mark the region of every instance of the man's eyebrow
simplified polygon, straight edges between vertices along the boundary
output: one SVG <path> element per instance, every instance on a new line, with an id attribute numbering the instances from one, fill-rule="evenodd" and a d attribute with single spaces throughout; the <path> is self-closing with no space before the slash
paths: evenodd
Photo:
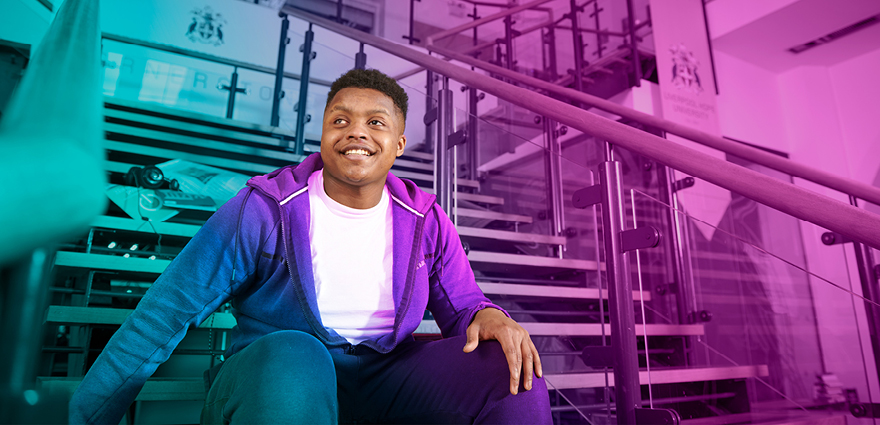
<path id="1" fill-rule="evenodd" d="M 378 108 L 370 110 L 365 114 L 369 115 L 382 114 L 390 116 L 392 115 L 390 112 L 383 108 Z M 355 113 L 351 109 L 345 106 L 341 105 L 336 105 L 330 109 L 332 111 L 339 110 L 350 114 Z"/>

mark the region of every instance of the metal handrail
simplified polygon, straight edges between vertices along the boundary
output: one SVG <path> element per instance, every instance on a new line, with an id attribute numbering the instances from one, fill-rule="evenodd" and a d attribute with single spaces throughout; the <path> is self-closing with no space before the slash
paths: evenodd
<path id="1" fill-rule="evenodd" d="M 685 147 L 670 141 L 602 117 L 539 93 L 514 86 L 401 45 L 336 23 L 312 14 L 285 6 L 282 11 L 414 63 L 427 69 L 447 76 L 466 85 L 483 91 L 529 110 L 540 110 L 542 115 L 598 138 L 606 140 L 663 164 L 743 195 L 778 210 L 863 242 L 880 250 L 880 216 L 791 184 L 764 175 L 737 165 Z M 880 193 L 862 190 L 847 191 L 864 199 L 880 203 Z M 667 131 L 679 134 L 689 134 L 676 124 Z M 747 153 L 743 155 L 732 149 L 732 153 L 742 156 L 752 156 Z M 650 126 L 655 120 L 647 120 Z M 731 142 L 718 138 L 727 144 Z"/>
<path id="2" fill-rule="evenodd" d="M 174 46 L 141 40 L 136 39 L 116 34 L 104 32 L 101 36 L 105 39 L 118 42 L 145 47 L 155 50 L 176 54 L 216 63 L 273 75 L 276 73 L 276 68 L 258 65 L 252 63 L 225 58 L 209 54 Z M 333 82 L 325 80 L 309 77 L 310 83 L 330 86 Z M 296 80 L 301 80 L 301 75 L 296 73 L 288 72 L 284 72 L 284 77 Z"/>
<path id="3" fill-rule="evenodd" d="M 463 52 L 458 52 L 436 45 L 436 41 L 474 27 L 478 25 L 503 18 L 518 11 L 511 9 L 432 35 L 426 39 L 425 48 L 447 57 L 504 77 L 508 80 L 524 84 L 557 96 L 608 112 L 639 123 L 653 127 L 715 149 L 794 176 L 799 177 L 841 192 L 880 205 L 880 189 L 862 182 L 838 176 L 747 145 L 742 144 L 658 117 L 628 108 L 605 99 L 572 89 L 560 86 L 496 65 L 479 60 Z M 520 9 L 543 3 L 546 0 L 540 0 L 516 8 Z"/>

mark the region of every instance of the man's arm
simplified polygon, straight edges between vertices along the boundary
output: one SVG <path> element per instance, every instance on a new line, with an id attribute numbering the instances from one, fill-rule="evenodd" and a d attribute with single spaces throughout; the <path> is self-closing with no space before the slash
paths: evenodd
<path id="1" fill-rule="evenodd" d="M 543 373 L 539 355 L 527 331 L 509 317 L 504 310 L 487 299 L 476 283 L 472 268 L 462 247 L 459 236 L 452 223 L 439 206 L 434 205 L 434 214 L 438 221 L 439 233 L 437 247 L 438 255 L 430 281 L 432 286 L 431 299 L 428 306 L 445 336 L 466 334 L 468 338 L 464 349 L 466 353 L 472 352 L 482 340 L 497 340 L 502 345 L 511 374 L 510 388 L 511 394 L 517 394 L 521 373 L 524 378 L 524 389 L 531 390 L 533 371 L 540 377 Z"/>
<path id="2" fill-rule="evenodd" d="M 250 196 L 245 209 L 241 209 L 247 190 L 246 188 L 219 209 L 198 232 L 145 294 L 135 310 L 110 340 L 72 397 L 69 415 L 70 423 L 118 423 L 148 378 L 170 355 L 189 329 L 197 326 L 249 281 L 256 267 L 259 246 L 271 229 L 271 216 L 261 220 L 255 215 L 266 212 L 266 201 L 255 194 Z M 237 229 L 241 215 L 241 229 Z M 233 263 L 236 271 L 233 279 Z"/>

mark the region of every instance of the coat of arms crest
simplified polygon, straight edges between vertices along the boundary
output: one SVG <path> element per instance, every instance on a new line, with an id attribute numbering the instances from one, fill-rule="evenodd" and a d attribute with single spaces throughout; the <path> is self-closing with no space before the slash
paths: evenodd
<path id="1" fill-rule="evenodd" d="M 218 46 L 224 43 L 222 27 L 226 22 L 220 13 L 214 13 L 210 6 L 206 6 L 202 9 L 195 9 L 191 12 L 193 16 L 186 35 L 191 41 L 196 42 L 196 41 L 207 44 L 211 44 Z"/>
<path id="2" fill-rule="evenodd" d="M 672 45 L 670 49 L 673 64 L 672 71 L 673 76 L 672 81 L 674 85 L 677 89 L 684 90 L 695 94 L 703 91 L 702 84 L 698 72 L 699 61 L 696 58 L 693 52 L 688 49 L 682 42 L 678 46 Z"/>

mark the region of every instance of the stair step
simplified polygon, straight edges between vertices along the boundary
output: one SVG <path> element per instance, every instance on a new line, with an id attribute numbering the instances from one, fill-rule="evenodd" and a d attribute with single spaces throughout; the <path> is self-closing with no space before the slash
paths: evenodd
<path id="1" fill-rule="evenodd" d="M 126 218 L 107 216 L 99 216 L 91 222 L 92 227 L 119 230 L 131 231 L 171 236 L 190 237 L 194 236 L 201 226 L 189 224 L 161 222 L 150 222 Z"/>
<path id="2" fill-rule="evenodd" d="M 486 204 L 499 205 L 504 205 L 504 198 L 493 196 L 460 192 L 458 192 L 457 195 L 458 199 Z M 431 194 L 435 194 L 433 188 L 423 188 L 424 191 Z M 395 170 L 394 174 L 397 175 L 398 174 Z"/>
<path id="3" fill-rule="evenodd" d="M 692 419 L 682 419 L 681 425 L 723 425 L 746 424 L 787 425 L 846 425 L 848 415 L 842 412 L 825 412 L 812 410 L 808 411 L 796 410 L 778 410 L 776 411 L 758 411 Z"/>
<path id="4" fill-rule="evenodd" d="M 71 267 L 104 270 L 123 271 L 160 274 L 167 268 L 171 261 L 160 259 L 151 260 L 146 258 L 129 257 L 75 252 L 61 251 L 57 251 L 55 259 L 55 265 L 59 267 Z"/>
<path id="5" fill-rule="evenodd" d="M 149 378 L 134 400 L 141 401 L 198 401 L 206 399 L 204 378 Z M 37 377 L 39 387 L 50 392 L 57 391 L 61 393 L 72 394 L 83 379 L 79 377 Z"/>
<path id="6" fill-rule="evenodd" d="M 103 98 L 107 106 L 104 110 L 105 117 L 136 122 L 158 127 L 166 127 L 194 133 L 202 133 L 207 135 L 265 144 L 273 146 L 280 146 L 280 139 L 284 137 L 292 141 L 295 137 L 295 132 L 282 128 L 256 124 L 200 114 L 195 112 L 177 110 L 143 102 L 136 102 L 110 97 Z M 424 161 L 433 161 L 434 155 L 429 153 L 413 151 L 405 151 L 401 157 L 405 159 L 416 159 Z M 308 143 L 304 145 L 304 152 L 319 152 L 319 145 Z M 321 139 L 319 135 L 306 134 L 306 139 L 317 142 Z"/>
<path id="7" fill-rule="evenodd" d="M 573 270 L 596 271 L 601 266 L 596 261 L 569 259 L 502 253 L 471 250 L 467 256 L 472 265 L 475 269 L 514 273 L 518 272 L 535 271 L 535 268 L 541 268 L 540 272 L 550 273 Z"/>
<path id="8" fill-rule="evenodd" d="M 464 237 L 465 239 L 470 238 L 509 241 L 513 242 L 534 243 L 538 243 L 556 245 L 562 245 L 566 244 L 566 238 L 562 236 L 542 235 L 538 234 L 524 233 L 500 230 L 459 226 L 458 225 L 457 230 L 460 236 Z"/>
<path id="9" fill-rule="evenodd" d="M 108 134 L 108 139 L 130 143 L 125 140 L 119 140 L 118 135 L 156 140 L 163 142 L 189 146 L 197 148 L 211 149 L 238 154 L 249 155 L 280 160 L 290 163 L 297 163 L 301 161 L 302 156 L 278 149 L 260 148 L 236 143 L 205 138 L 182 135 L 165 131 L 135 127 L 120 124 L 104 122 L 104 130 L 108 133 L 115 133 L 112 137 Z M 399 158 L 394 161 L 394 167 L 412 169 L 433 172 L 433 165 L 421 162 L 417 162 Z"/>
<path id="10" fill-rule="evenodd" d="M 650 381 L 651 385 L 677 383 L 711 381 L 748 378 L 765 376 L 769 375 L 768 365 L 754 365 L 752 366 L 712 367 L 700 368 L 662 369 L 651 369 L 650 376 L 646 370 L 639 371 L 639 380 L 641 385 L 647 385 Z M 601 372 L 550 374 L 544 376 L 550 390 L 556 390 L 605 387 L 606 374 Z M 609 386 L 614 386 L 614 375 L 609 372 L 607 376 Z"/>
<path id="11" fill-rule="evenodd" d="M 484 294 L 510 295 L 514 295 L 534 297 L 559 298 L 580 299 L 587 299 L 598 300 L 600 297 L 600 290 L 596 288 L 586 288 L 519 284 L 513 284 L 489 282 L 477 282 Z M 634 300 L 650 301 L 652 296 L 650 292 L 645 292 L 640 296 L 638 291 L 633 291 L 633 296 Z M 601 299 L 608 299 L 608 291 L 604 289 L 601 292 Z"/>
<path id="12" fill-rule="evenodd" d="M 533 336 L 597 336 L 610 335 L 611 329 L 609 324 L 604 324 L 604 335 L 602 324 L 594 323 L 587 324 L 567 323 L 553 323 L 517 322 Z M 636 336 L 644 336 L 646 331 L 649 336 L 696 336 L 705 334 L 705 328 L 701 325 L 680 325 L 650 324 L 643 326 L 636 324 Z M 423 334 L 440 334 L 440 329 L 434 320 L 424 320 L 414 333 Z"/>
<path id="13" fill-rule="evenodd" d="M 140 113 L 147 112 L 150 116 L 163 115 L 175 120 L 185 120 L 237 130 L 269 136 L 276 135 L 282 135 L 292 139 L 296 137 L 295 132 L 279 127 L 275 127 L 209 115 L 201 113 L 166 107 L 155 103 L 127 100 L 110 96 L 104 96 L 105 110 L 109 109 L 120 110 L 128 109 Z M 306 135 L 306 139 L 312 138 L 320 139 L 313 135 Z"/>
<path id="14" fill-rule="evenodd" d="M 125 320 L 134 310 L 128 309 L 124 309 L 99 307 L 63 306 L 51 305 L 47 310 L 45 322 L 50 323 L 59 323 L 85 325 L 90 324 L 113 325 L 121 325 Z M 237 324 L 234 316 L 230 313 L 214 312 L 198 327 L 210 329 L 231 329 Z"/>
<path id="15" fill-rule="evenodd" d="M 472 218 L 494 220 L 525 223 L 532 223 L 534 219 L 530 216 L 504 213 L 466 208 L 457 208 L 455 211 L 459 217 L 467 217 Z"/>
<path id="16" fill-rule="evenodd" d="M 121 325 L 134 310 L 100 307 L 61 306 L 53 305 L 47 309 L 45 322 L 85 325 Z M 533 336 L 603 336 L 603 324 L 597 324 L 549 323 L 519 322 Z M 704 327 L 700 325 L 678 325 L 651 324 L 644 326 L 636 325 L 636 336 L 644 336 L 645 332 L 650 336 L 695 336 L 704 334 Z M 230 313 L 215 312 L 199 326 L 200 328 L 221 329 L 231 329 L 237 324 L 234 316 Z M 425 334 L 440 334 L 440 329 L 434 320 L 423 320 L 414 333 Z M 609 335 L 611 331 L 610 325 L 604 324 L 604 335 Z"/>
<path id="17" fill-rule="evenodd" d="M 552 323 L 520 322 L 518 323 L 533 336 L 603 336 L 603 324 L 591 323 L 586 324 L 578 323 Z M 702 325 L 680 325 L 658 324 L 647 324 L 643 326 L 637 323 L 635 327 L 635 332 L 637 336 L 659 336 L 696 336 L 705 334 L 705 327 Z M 604 335 L 610 335 L 611 331 L 611 324 L 604 324 Z"/>
<path id="18" fill-rule="evenodd" d="M 148 156 L 166 159 L 181 159 L 198 163 L 231 170 L 250 175 L 265 174 L 279 168 L 279 166 L 253 163 L 254 162 L 215 157 L 211 155 L 206 155 L 183 152 L 176 150 L 167 149 L 109 140 L 105 140 L 104 145 L 107 150 Z M 300 156 L 296 162 L 301 162 L 306 156 Z"/>
<path id="19" fill-rule="evenodd" d="M 284 133 L 274 133 L 270 135 L 255 134 L 251 132 L 236 128 L 227 128 L 159 116 L 149 115 L 143 113 L 109 108 L 104 108 L 104 117 L 116 120 L 127 121 L 144 124 L 155 127 L 168 128 L 174 132 L 183 131 L 191 133 L 203 134 L 210 137 L 223 138 L 278 147 L 282 146 L 282 137 L 292 140 L 295 136 L 289 136 Z M 318 151 L 316 147 L 307 144 L 306 151 Z M 117 122 L 116 125 L 125 125 Z"/>

